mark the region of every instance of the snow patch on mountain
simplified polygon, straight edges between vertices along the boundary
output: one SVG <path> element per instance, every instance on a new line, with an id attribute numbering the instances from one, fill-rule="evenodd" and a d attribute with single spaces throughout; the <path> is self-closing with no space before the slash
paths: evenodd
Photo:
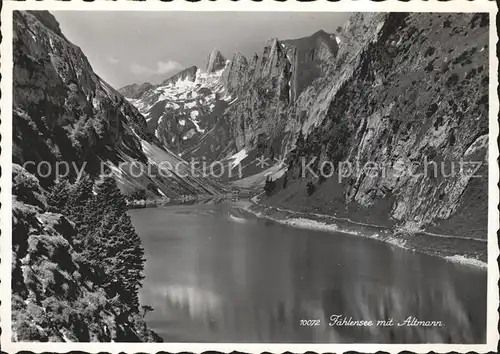
<path id="1" fill-rule="evenodd" d="M 196 130 L 192 128 L 192 129 L 189 130 L 186 134 L 187 135 L 184 135 L 182 139 L 185 140 L 187 140 L 191 138 L 196 134 Z"/>
<path id="2" fill-rule="evenodd" d="M 235 154 L 228 158 L 231 162 L 231 168 L 233 168 L 239 164 L 241 163 L 241 161 L 245 159 L 248 155 L 246 149 L 242 149 L 242 150 Z"/>
<path id="3" fill-rule="evenodd" d="M 216 107 L 221 104 L 234 103 L 236 98 L 231 96 L 225 89 L 221 81 L 221 77 L 225 68 L 216 65 L 216 70 L 209 72 L 193 67 L 188 75 L 181 72 L 166 80 L 163 83 L 146 90 L 139 99 L 128 98 L 129 102 L 133 104 L 143 115 L 147 117 L 148 127 L 166 146 L 170 147 L 171 136 L 180 133 L 184 142 L 189 143 L 189 139 L 197 138 L 206 131 L 207 123 L 203 121 L 218 108 Z M 228 66 L 228 60 L 224 65 Z"/>
<path id="4" fill-rule="evenodd" d="M 194 110 L 190 112 L 191 121 L 195 126 L 197 131 L 201 133 L 204 133 L 205 131 L 204 129 L 200 128 L 199 123 L 197 117 L 199 116 L 199 112 L 196 110 Z"/>

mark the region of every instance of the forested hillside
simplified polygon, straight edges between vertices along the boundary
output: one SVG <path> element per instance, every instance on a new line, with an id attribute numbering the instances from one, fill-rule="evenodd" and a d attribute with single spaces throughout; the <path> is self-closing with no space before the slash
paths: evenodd
<path id="1" fill-rule="evenodd" d="M 147 328 L 143 319 L 144 309 L 138 301 L 138 291 L 142 283 L 144 262 L 142 245 L 126 213 L 125 193 L 144 189 L 151 195 L 210 194 L 216 190 L 216 185 L 174 176 L 162 180 L 145 175 L 142 179 L 137 179 L 117 167 L 119 163 L 131 162 L 144 169 L 149 159 L 161 154 L 177 161 L 177 156 L 154 146 L 154 138 L 146 134 L 144 118 L 119 94 L 94 73 L 85 55 L 63 35 L 55 18 L 48 12 L 16 12 L 13 20 L 13 172 L 12 204 L 13 222 L 12 243 L 13 247 L 12 278 L 12 339 L 18 341 L 160 341 L 159 337 Z M 66 178 L 57 175 L 55 168 L 58 161 L 75 168 L 60 171 Z"/>
<path id="2" fill-rule="evenodd" d="M 13 207 L 12 320 L 13 341 L 160 341 L 161 339 L 148 329 L 144 322 L 137 296 L 141 284 L 144 260 L 141 242 L 134 229 L 127 214 L 125 198 L 119 191 L 113 178 L 109 177 L 95 181 L 87 174 L 74 184 L 62 179 L 46 191 L 40 185 L 38 179 L 18 165 L 13 165 Z"/>

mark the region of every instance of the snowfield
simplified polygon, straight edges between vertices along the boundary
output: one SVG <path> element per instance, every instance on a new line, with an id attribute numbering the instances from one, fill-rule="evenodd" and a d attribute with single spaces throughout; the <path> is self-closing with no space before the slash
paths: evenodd
<path id="1" fill-rule="evenodd" d="M 150 124 L 157 121 L 155 129 L 155 136 L 161 140 L 168 132 L 164 131 L 165 127 L 161 124 L 164 119 L 170 119 L 174 118 L 174 124 L 178 124 L 178 129 L 185 134 L 181 139 L 185 141 L 192 138 L 196 133 L 203 134 L 207 131 L 200 126 L 200 122 L 207 113 L 213 112 L 216 107 L 218 100 L 234 103 L 237 99 L 231 97 L 225 90 L 220 80 L 224 69 L 211 73 L 205 72 L 197 68 L 195 75 L 190 77 L 180 78 L 174 82 L 169 82 L 166 84 L 161 84 L 146 91 L 140 99 L 128 99 L 147 119 Z M 189 119 L 197 129 L 192 132 L 185 133 L 186 123 Z M 159 109 L 163 104 L 163 112 Z"/>

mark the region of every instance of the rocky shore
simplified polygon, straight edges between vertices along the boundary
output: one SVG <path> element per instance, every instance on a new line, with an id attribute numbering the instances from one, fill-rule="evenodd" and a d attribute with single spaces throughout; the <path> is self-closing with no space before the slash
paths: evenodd
<path id="1" fill-rule="evenodd" d="M 330 232 L 339 232 L 355 236 L 366 237 L 389 243 L 394 246 L 415 252 L 419 252 L 444 258 L 452 262 L 487 269 L 487 240 L 451 235 L 438 234 L 422 231 L 412 233 L 406 230 L 400 230 L 379 225 L 354 221 L 348 218 L 339 218 L 329 215 L 314 213 L 305 213 L 261 204 L 255 197 L 245 209 L 258 217 L 265 218 L 283 224 L 300 228 Z"/>

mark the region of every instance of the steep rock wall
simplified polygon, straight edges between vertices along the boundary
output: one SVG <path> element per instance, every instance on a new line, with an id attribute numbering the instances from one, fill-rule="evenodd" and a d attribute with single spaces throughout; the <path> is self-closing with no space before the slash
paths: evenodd
<path id="1" fill-rule="evenodd" d="M 304 123 L 290 122 L 289 129 L 303 132 L 306 137 L 302 153 L 309 157 L 318 156 L 318 163 L 335 158 L 365 166 L 369 162 L 383 168 L 385 175 L 359 171 L 344 179 L 345 204 L 354 203 L 366 208 L 375 208 L 382 199 L 390 201 L 389 217 L 406 230 L 416 230 L 438 224 L 456 214 L 467 215 L 476 209 L 479 226 L 475 232 L 485 238 L 487 201 L 488 84 L 488 38 L 487 15 L 469 14 L 379 14 L 354 16 L 344 29 L 344 34 L 335 73 L 321 86 L 321 79 L 302 93 L 297 102 L 296 109 L 305 118 Z M 483 177 L 472 177 L 473 163 Z M 459 169 L 461 161 L 465 166 L 461 173 L 452 173 L 452 168 Z M 292 173 L 298 174 L 296 156 L 292 164 Z M 347 139 L 341 142 L 335 134 L 340 130 Z M 426 160 L 431 164 L 426 173 L 423 166 Z M 401 166 L 405 166 L 405 173 L 400 173 Z M 438 172 L 431 169 L 436 163 Z M 360 27 L 365 35 L 358 34 Z M 410 165 L 413 172 L 407 173 Z"/>

